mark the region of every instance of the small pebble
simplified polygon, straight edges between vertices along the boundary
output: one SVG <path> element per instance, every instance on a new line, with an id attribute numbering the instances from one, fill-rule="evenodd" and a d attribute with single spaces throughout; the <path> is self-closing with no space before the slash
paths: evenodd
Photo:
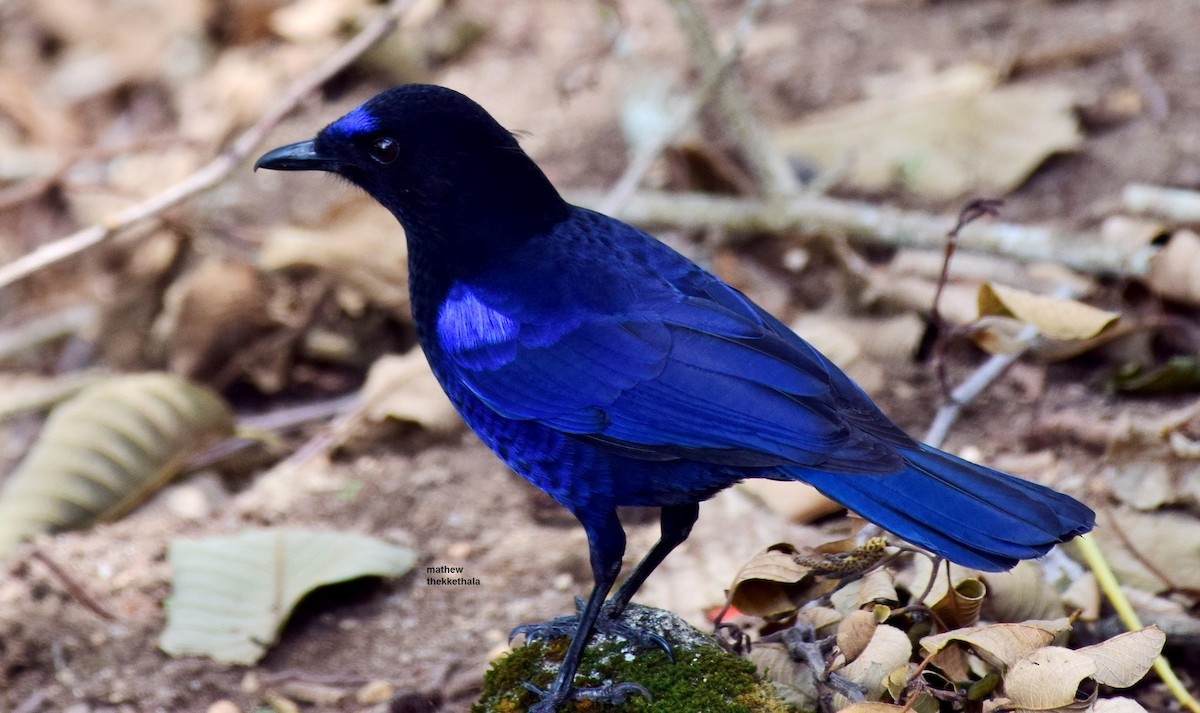
<path id="1" fill-rule="evenodd" d="M 234 702 L 227 700 L 218 700 L 210 705 L 206 710 L 206 713 L 241 713 L 240 709 Z"/>
<path id="2" fill-rule="evenodd" d="M 243 677 L 240 683 L 240 687 L 243 693 L 250 694 L 255 694 L 261 690 L 261 681 L 258 675 L 254 672 L 247 672 Z"/>
<path id="3" fill-rule="evenodd" d="M 359 704 L 366 705 L 371 705 L 384 703 L 390 700 L 395 692 L 395 687 L 387 681 L 379 680 L 373 680 L 364 685 L 355 692 L 355 699 Z"/>
<path id="4" fill-rule="evenodd" d="M 328 707 L 338 704 L 346 695 L 346 691 L 335 687 L 322 684 L 302 681 L 288 681 L 279 686 L 280 693 L 289 698 L 320 706 Z"/>

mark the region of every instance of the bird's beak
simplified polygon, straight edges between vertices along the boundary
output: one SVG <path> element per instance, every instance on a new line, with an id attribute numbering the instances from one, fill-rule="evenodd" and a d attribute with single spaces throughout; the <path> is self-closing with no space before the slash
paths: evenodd
<path id="1" fill-rule="evenodd" d="M 319 154 L 314 141 L 309 140 L 280 147 L 266 153 L 257 160 L 254 166 L 255 170 L 262 168 L 273 170 L 313 170 L 336 171 L 342 163 Z"/>

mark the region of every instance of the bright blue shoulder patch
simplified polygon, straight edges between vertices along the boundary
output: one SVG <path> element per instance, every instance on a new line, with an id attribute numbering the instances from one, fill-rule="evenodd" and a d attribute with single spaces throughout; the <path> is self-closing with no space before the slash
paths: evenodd
<path id="1" fill-rule="evenodd" d="M 331 133 L 346 138 L 374 131 L 378 126 L 378 121 L 363 106 L 359 106 L 330 125 L 326 130 Z"/>
<path id="2" fill-rule="evenodd" d="M 436 329 L 439 340 L 446 351 L 475 368 L 493 368 L 505 362 L 515 354 L 515 339 L 520 327 L 519 323 L 482 302 L 474 293 L 460 283 L 453 287 L 439 310 Z"/>

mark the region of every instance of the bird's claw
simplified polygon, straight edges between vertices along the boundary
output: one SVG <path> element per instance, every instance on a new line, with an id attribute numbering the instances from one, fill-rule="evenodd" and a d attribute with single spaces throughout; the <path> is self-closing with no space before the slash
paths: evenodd
<path id="1" fill-rule="evenodd" d="M 669 643 L 662 636 L 639 629 L 626 623 L 621 619 L 610 616 L 607 607 L 595 622 L 594 632 L 623 639 L 641 648 L 658 648 L 664 652 L 670 662 L 674 663 L 673 654 Z M 580 621 L 580 614 L 559 617 L 544 622 L 519 625 L 510 632 L 508 639 L 510 644 L 518 635 L 525 635 L 527 642 L 541 640 L 547 641 L 557 638 L 569 638 L 575 635 Z M 577 597 L 577 606 L 582 603 Z"/>
<path id="2" fill-rule="evenodd" d="M 625 703 L 630 695 L 639 695 L 649 701 L 653 699 L 646 687 L 633 683 L 620 683 L 588 688 L 567 687 L 560 691 L 557 686 L 544 691 L 529 683 L 524 683 L 524 687 L 543 699 L 528 709 L 530 713 L 554 713 L 561 704 L 569 700 L 585 700 L 618 705 Z"/>

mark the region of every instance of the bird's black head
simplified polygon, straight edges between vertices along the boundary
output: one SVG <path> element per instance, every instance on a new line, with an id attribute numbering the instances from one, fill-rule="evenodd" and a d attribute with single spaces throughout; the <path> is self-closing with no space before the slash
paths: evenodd
<path id="1" fill-rule="evenodd" d="M 320 131 L 315 139 L 278 148 L 260 157 L 254 167 L 281 170 L 319 170 L 334 173 L 361 187 L 396 216 L 404 226 L 411 241 L 461 252 L 503 247 L 500 243 L 522 240 L 563 219 L 568 208 L 540 170 L 522 150 L 514 138 L 474 101 L 451 89 L 429 85 L 405 85 L 382 92 Z"/>

